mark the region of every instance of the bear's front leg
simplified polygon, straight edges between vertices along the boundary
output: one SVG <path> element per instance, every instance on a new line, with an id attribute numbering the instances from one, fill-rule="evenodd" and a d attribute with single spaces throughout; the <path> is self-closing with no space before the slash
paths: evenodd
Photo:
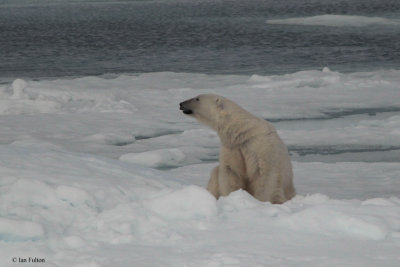
<path id="1" fill-rule="evenodd" d="M 219 169 L 219 165 L 215 167 L 211 173 L 211 176 L 207 186 L 207 190 L 212 194 L 214 195 L 216 199 L 218 199 L 220 195 L 219 191 L 218 178 Z"/>
<path id="2" fill-rule="evenodd" d="M 239 179 L 241 178 L 233 171 L 229 165 L 223 165 L 221 164 L 218 169 L 218 180 L 219 192 L 220 196 L 226 196 L 230 194 L 232 192 L 240 189 L 244 189 L 243 179 Z"/>

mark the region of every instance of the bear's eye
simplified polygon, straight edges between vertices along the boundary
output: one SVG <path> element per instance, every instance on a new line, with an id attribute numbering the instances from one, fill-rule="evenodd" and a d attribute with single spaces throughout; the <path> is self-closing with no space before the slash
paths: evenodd
<path id="1" fill-rule="evenodd" d="M 198 96 L 197 98 L 195 98 L 196 101 L 200 101 L 199 100 Z"/>

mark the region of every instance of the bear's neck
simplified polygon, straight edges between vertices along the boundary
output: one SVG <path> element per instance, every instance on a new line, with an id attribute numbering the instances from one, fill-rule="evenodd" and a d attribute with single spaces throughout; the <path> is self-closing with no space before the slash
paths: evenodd
<path id="1" fill-rule="evenodd" d="M 217 132 L 220 138 L 222 144 L 226 147 L 231 148 L 242 145 L 247 142 L 257 134 L 257 129 L 256 125 L 259 123 L 259 119 L 255 117 L 249 116 L 238 117 L 236 113 L 235 117 L 230 114 L 225 114 L 219 118 L 219 120 Z"/>

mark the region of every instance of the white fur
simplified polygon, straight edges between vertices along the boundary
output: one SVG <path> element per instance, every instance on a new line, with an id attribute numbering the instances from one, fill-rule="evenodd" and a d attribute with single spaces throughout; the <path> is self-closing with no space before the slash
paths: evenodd
<path id="1" fill-rule="evenodd" d="M 270 123 L 251 114 L 232 101 L 218 95 L 204 94 L 181 103 L 181 110 L 190 110 L 192 116 L 217 132 L 221 141 L 221 146 L 218 166 L 212 171 L 210 180 L 208 184 L 208 190 L 217 198 L 228 194 L 241 188 L 247 191 L 257 199 L 274 203 L 282 203 L 290 199 L 295 195 L 292 168 L 287 149 L 274 128 Z"/>

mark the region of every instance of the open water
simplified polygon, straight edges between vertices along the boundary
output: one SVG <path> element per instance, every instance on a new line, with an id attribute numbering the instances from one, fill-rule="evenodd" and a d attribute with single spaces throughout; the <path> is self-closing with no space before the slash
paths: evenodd
<path id="1" fill-rule="evenodd" d="M 394 0 L 214 0 L 110 1 L 0 0 L 0 77 L 26 77 L 31 78 L 100 75 L 110 73 L 139 73 L 169 71 L 174 72 L 221 74 L 279 74 L 326 67 L 342 72 L 351 72 L 393 68 L 398 69 L 400 65 L 400 1 Z M 309 25 L 303 25 L 308 17 L 330 15 L 321 22 L 313 22 Z M 286 24 L 285 19 L 300 18 L 297 22 Z M 272 24 L 267 22 L 279 19 L 284 23 Z M 374 24 L 374 17 L 386 21 Z"/>

